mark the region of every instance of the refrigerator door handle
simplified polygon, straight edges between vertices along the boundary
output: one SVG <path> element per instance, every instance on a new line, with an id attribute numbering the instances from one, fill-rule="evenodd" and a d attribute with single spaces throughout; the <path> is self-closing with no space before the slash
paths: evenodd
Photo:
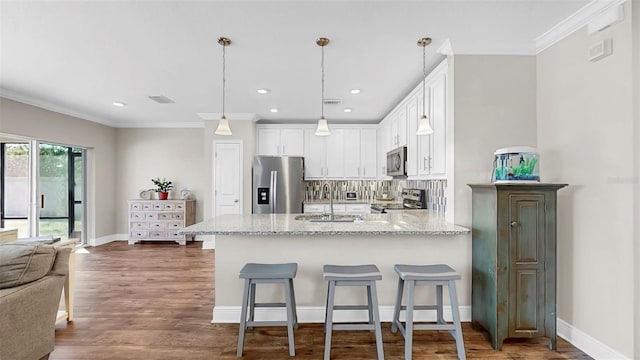
<path id="1" fill-rule="evenodd" d="M 275 213 L 276 211 L 276 203 L 277 195 L 276 197 L 277 179 L 277 171 L 271 171 L 270 178 L 270 191 L 271 197 L 270 201 L 271 207 L 271 213 Z"/>

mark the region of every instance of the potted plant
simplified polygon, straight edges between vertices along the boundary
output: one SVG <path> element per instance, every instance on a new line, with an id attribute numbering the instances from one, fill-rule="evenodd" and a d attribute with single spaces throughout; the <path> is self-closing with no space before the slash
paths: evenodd
<path id="1" fill-rule="evenodd" d="M 172 182 L 170 181 L 166 181 L 166 178 L 163 178 L 163 180 L 160 180 L 159 177 L 155 179 L 151 179 L 151 180 L 156 187 L 155 191 L 158 193 L 158 196 L 160 200 L 167 200 L 168 196 L 168 192 L 173 188 Z"/>

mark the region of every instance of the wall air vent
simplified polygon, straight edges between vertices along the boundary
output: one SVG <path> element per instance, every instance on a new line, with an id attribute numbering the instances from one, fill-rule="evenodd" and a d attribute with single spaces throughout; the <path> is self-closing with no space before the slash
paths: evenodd
<path id="1" fill-rule="evenodd" d="M 163 95 L 158 95 L 154 96 L 149 96 L 150 99 L 158 103 L 163 104 L 175 103 L 175 101 Z"/>
<path id="2" fill-rule="evenodd" d="M 326 105 L 334 105 L 341 104 L 341 99 L 324 99 L 323 102 Z"/>

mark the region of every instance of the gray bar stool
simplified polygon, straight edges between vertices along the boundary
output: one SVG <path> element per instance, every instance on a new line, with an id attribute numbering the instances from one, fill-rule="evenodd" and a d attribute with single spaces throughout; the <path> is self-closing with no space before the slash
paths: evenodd
<path id="1" fill-rule="evenodd" d="M 412 356 L 412 342 L 413 330 L 448 330 L 456 341 L 458 358 L 462 360 L 466 359 L 458 305 L 455 281 L 462 278 L 453 268 L 443 264 L 436 265 L 395 265 L 394 269 L 399 278 L 391 332 L 395 333 L 399 328 L 405 339 L 405 360 L 410 360 Z M 414 288 L 419 285 L 436 286 L 436 305 L 414 305 Z M 413 324 L 413 310 L 437 310 L 437 324 Z M 443 317 L 443 285 L 448 285 L 453 323 L 446 322 Z M 400 322 L 399 315 L 401 310 L 406 310 L 406 319 L 405 326 Z M 402 300 L 405 281 L 407 285 L 406 306 L 402 306 Z"/>
<path id="2" fill-rule="evenodd" d="M 240 271 L 239 277 L 245 280 L 237 349 L 237 356 L 241 357 L 243 352 L 244 336 L 246 329 L 256 326 L 287 326 L 288 330 L 289 352 L 289 356 L 295 356 L 295 350 L 293 330 L 298 325 L 293 280 L 297 271 L 297 263 L 271 264 L 266 264 L 248 263 Z M 283 284 L 285 295 L 285 303 L 255 303 L 256 284 L 267 284 L 265 283 L 279 284 Z M 285 307 L 287 315 L 286 321 L 254 321 L 255 307 Z"/>
<path id="3" fill-rule="evenodd" d="M 323 270 L 323 279 L 328 281 L 328 291 L 326 307 L 325 325 L 324 329 L 326 333 L 325 341 L 324 360 L 330 360 L 330 355 L 332 330 L 371 330 L 375 331 L 377 354 L 379 360 L 383 360 L 384 356 L 381 327 L 379 315 L 376 287 L 376 281 L 383 279 L 379 270 L 376 265 L 343 266 L 333 265 L 324 265 Z M 366 286 L 368 303 L 367 305 L 334 305 L 335 286 Z M 345 323 L 333 324 L 333 310 L 362 310 L 368 309 L 369 323 Z"/>

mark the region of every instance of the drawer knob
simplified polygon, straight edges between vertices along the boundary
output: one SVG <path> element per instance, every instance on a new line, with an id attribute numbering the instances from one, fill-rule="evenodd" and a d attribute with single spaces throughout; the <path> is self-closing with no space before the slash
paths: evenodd
<path id="1" fill-rule="evenodd" d="M 511 227 L 514 228 L 512 227 L 516 227 L 520 224 L 518 222 L 514 221 L 513 220 L 510 224 Z"/>

